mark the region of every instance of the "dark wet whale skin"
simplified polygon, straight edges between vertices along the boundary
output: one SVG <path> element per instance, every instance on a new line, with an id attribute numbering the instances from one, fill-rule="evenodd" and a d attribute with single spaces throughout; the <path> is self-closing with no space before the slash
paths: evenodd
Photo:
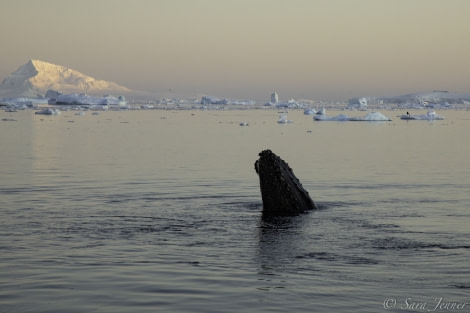
<path id="1" fill-rule="evenodd" d="M 259 153 L 259 158 L 255 163 L 255 169 L 258 174 L 260 182 L 260 187 L 263 204 L 263 216 L 295 216 L 313 209 L 317 209 L 316 205 L 286 162 L 270 150 L 264 150 Z"/>

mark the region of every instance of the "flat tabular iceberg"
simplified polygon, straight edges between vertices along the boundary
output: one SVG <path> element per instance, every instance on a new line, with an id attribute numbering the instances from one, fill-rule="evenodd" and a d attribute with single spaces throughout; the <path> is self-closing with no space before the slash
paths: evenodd
<path id="1" fill-rule="evenodd" d="M 342 114 L 337 115 L 332 117 L 325 114 L 320 115 L 316 115 L 312 118 L 317 121 L 390 121 L 392 120 L 388 117 L 379 112 L 371 112 L 366 115 L 367 116 L 361 117 L 349 117 L 348 115 Z"/>
<path id="2" fill-rule="evenodd" d="M 443 116 L 437 115 L 435 111 L 429 111 L 425 114 L 419 115 L 408 115 L 410 114 L 402 115 L 400 118 L 403 120 L 443 120 L 444 118 Z"/>
<path id="3" fill-rule="evenodd" d="M 120 96 L 121 97 L 116 97 L 108 95 L 101 97 L 95 97 L 84 94 L 61 94 L 56 97 L 49 100 L 49 104 L 54 105 L 114 105 L 125 106 L 127 103 L 124 97 Z"/>
<path id="4" fill-rule="evenodd" d="M 225 99 L 221 99 L 211 96 L 203 96 L 201 100 L 201 104 L 204 105 L 251 105 L 255 105 L 256 103 L 255 101 L 249 100 L 237 100 Z"/>
<path id="5" fill-rule="evenodd" d="M 366 115 L 367 116 L 361 117 L 353 117 L 349 119 L 352 121 L 390 121 L 392 120 L 388 117 L 379 112 L 371 112 Z"/>
<path id="6" fill-rule="evenodd" d="M 329 116 L 321 114 L 317 115 L 316 115 L 312 118 L 316 121 L 349 121 L 350 119 L 350 117 L 344 114 L 340 114 L 336 116 Z"/>

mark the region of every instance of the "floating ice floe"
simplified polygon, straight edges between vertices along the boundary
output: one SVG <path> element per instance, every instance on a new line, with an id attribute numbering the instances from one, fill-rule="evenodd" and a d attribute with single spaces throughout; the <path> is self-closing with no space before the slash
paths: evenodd
<path id="1" fill-rule="evenodd" d="M 366 115 L 367 116 L 361 117 L 348 117 L 350 116 L 344 114 L 340 114 L 336 116 L 327 116 L 325 111 L 324 114 L 318 114 L 313 117 L 314 120 L 319 121 L 390 121 L 392 120 L 388 117 L 379 112 L 371 112 Z"/>
<path id="2" fill-rule="evenodd" d="M 287 113 L 281 113 L 279 116 L 278 123 L 283 124 L 289 123 L 293 123 L 293 121 L 288 119 L 287 117 Z"/>
<path id="3" fill-rule="evenodd" d="M 315 115 L 317 112 L 314 110 L 316 109 L 308 108 L 304 110 L 304 115 Z"/>
<path id="4" fill-rule="evenodd" d="M 46 115 L 60 115 L 60 110 L 51 108 L 45 108 L 45 109 L 38 111 L 35 112 L 35 114 Z"/>
<path id="5" fill-rule="evenodd" d="M 410 115 L 407 111 L 407 114 L 401 116 L 400 118 L 403 120 L 442 120 L 445 118 L 444 117 L 437 114 L 436 113 L 435 111 L 429 111 L 425 114 L 419 115 Z"/>
<path id="6" fill-rule="evenodd" d="M 349 121 L 350 119 L 350 117 L 344 114 L 340 114 L 336 116 L 329 116 L 321 114 L 317 114 L 312 118 L 316 121 Z"/>
<path id="7" fill-rule="evenodd" d="M 367 116 L 361 117 L 352 117 L 351 116 L 350 121 L 391 121 L 391 119 L 383 114 L 379 112 L 371 112 L 366 115 Z"/>

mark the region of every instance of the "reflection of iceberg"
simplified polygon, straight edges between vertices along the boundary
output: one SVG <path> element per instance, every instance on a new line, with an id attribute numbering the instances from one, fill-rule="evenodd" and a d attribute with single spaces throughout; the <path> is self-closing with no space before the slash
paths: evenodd
<path id="1" fill-rule="evenodd" d="M 419 115 L 411 115 L 407 113 L 406 115 L 402 115 L 401 118 L 403 120 L 443 120 L 444 118 L 443 116 L 437 115 L 435 111 L 429 111 L 425 114 Z"/>
<path id="2" fill-rule="evenodd" d="M 35 112 L 35 114 L 46 115 L 60 115 L 60 111 L 57 109 L 49 108 L 45 108 L 45 109 L 38 111 Z"/>
<path id="3" fill-rule="evenodd" d="M 312 118 L 317 121 L 391 121 L 391 119 L 379 112 L 371 112 L 366 115 L 367 116 L 361 117 L 350 117 L 344 114 L 340 114 L 336 116 L 330 117 L 332 116 L 327 116 L 325 113 L 321 115 L 316 115 Z"/>

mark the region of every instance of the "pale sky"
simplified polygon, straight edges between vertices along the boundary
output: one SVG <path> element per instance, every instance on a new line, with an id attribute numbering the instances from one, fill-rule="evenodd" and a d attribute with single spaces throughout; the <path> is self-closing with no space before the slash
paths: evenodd
<path id="1" fill-rule="evenodd" d="M 352 97 L 373 95 L 382 96 L 439 90 L 470 92 L 470 0 L 79 0 L 0 0 L 0 81 L 32 58 L 68 67 L 99 79 L 116 82 L 130 88 L 158 92 L 172 90 L 176 96 L 210 95 L 235 99 L 268 99 L 273 91 L 277 91 L 281 99 L 344 100 Z"/>

